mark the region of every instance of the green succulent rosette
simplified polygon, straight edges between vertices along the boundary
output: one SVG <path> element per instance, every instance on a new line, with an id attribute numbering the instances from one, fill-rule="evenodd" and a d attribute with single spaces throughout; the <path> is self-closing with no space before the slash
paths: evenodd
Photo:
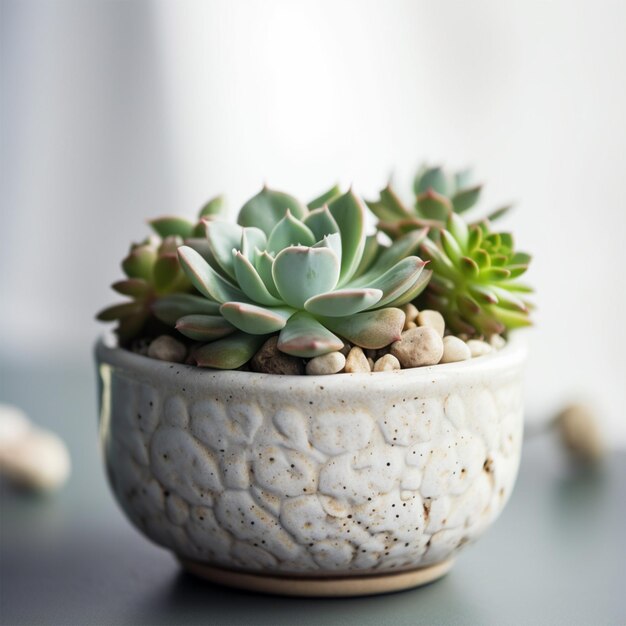
<path id="1" fill-rule="evenodd" d="M 117 321 L 116 333 L 122 345 L 137 337 L 145 335 L 151 336 L 159 332 L 168 331 L 179 316 L 177 312 L 181 306 L 186 311 L 191 305 L 199 312 L 212 310 L 205 299 L 193 294 L 193 287 L 180 266 L 177 250 L 184 242 L 205 253 L 204 231 L 206 221 L 214 219 L 224 212 L 224 199 L 219 196 L 208 201 L 201 209 L 195 223 L 180 217 L 161 217 L 148 222 L 155 233 L 142 242 L 131 244 L 129 252 L 121 264 L 125 278 L 112 284 L 112 289 L 121 295 L 128 297 L 129 301 L 107 307 L 96 316 L 98 320 L 106 322 Z M 167 296 L 167 302 L 161 302 Z"/>
<path id="2" fill-rule="evenodd" d="M 398 307 L 413 300 L 427 285 L 430 275 L 423 261 L 413 254 L 426 234 L 425 230 L 413 232 L 387 247 L 380 245 L 374 237 L 366 237 L 364 204 L 352 191 L 342 194 L 335 188 L 306 206 L 290 195 L 265 188 L 242 207 L 236 224 L 220 220 L 205 221 L 208 255 L 188 246 L 180 247 L 178 253 L 184 272 L 211 309 L 212 313 L 198 312 L 191 304 L 176 324 L 177 331 L 203 345 L 192 352 L 197 365 L 225 369 L 234 369 L 246 363 L 270 335 L 278 334 L 278 348 L 286 354 L 308 358 L 341 349 L 345 339 L 364 348 L 382 348 L 400 337 L 405 316 Z"/>
<path id="3" fill-rule="evenodd" d="M 378 199 L 367 202 L 369 208 L 379 219 L 378 228 L 394 239 L 412 230 L 430 227 L 430 237 L 437 239 L 440 229 L 445 226 L 449 213 L 463 214 L 477 205 L 483 186 L 475 183 L 471 169 L 451 172 L 441 167 L 422 166 L 414 178 L 413 188 L 415 197 L 412 205 L 405 205 L 389 183 L 380 193 Z M 505 214 L 511 207 L 505 206 L 491 212 L 475 223 L 486 220 L 493 221 Z"/>
<path id="4" fill-rule="evenodd" d="M 468 226 L 462 218 L 453 212 L 449 216 L 445 228 L 441 229 L 439 241 L 425 240 L 419 245 L 423 257 L 429 260 L 433 274 L 427 290 L 422 297 L 430 308 L 434 308 L 443 314 L 448 328 L 454 332 L 477 336 L 503 333 L 509 330 L 530 325 L 529 313 L 532 307 L 526 296 L 533 290 L 518 280 L 527 270 L 531 257 L 523 252 L 515 252 L 512 234 L 502 232 L 491 232 L 487 222 Z"/>

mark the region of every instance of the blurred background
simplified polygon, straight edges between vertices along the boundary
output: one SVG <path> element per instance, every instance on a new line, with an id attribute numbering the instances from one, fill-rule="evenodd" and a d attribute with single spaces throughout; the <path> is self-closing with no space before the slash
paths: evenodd
<path id="1" fill-rule="evenodd" d="M 108 285 L 122 276 L 118 265 L 130 242 L 146 236 L 145 218 L 172 212 L 193 215 L 209 196 L 225 192 L 233 212 L 265 182 L 308 199 L 338 181 L 370 197 L 393 176 L 408 194 L 412 173 L 423 160 L 458 167 L 473 165 L 480 180 L 487 183 L 481 207 L 514 200 L 518 208 L 502 224 L 515 232 L 519 247 L 535 255 L 529 279 L 536 287 L 537 313 L 527 374 L 528 419 L 544 421 L 565 401 L 584 400 L 596 407 L 611 446 L 626 446 L 626 358 L 624 253 L 626 198 L 622 187 L 626 164 L 626 4 L 620 0 L 480 1 L 302 1 L 272 0 L 195 2 L 2 0 L 0 17 L 1 179 L 0 312 L 0 360 L 21 367 L 32 362 L 53 369 L 69 361 L 90 369 L 92 343 L 102 328 L 92 319 L 95 312 L 115 299 Z"/>

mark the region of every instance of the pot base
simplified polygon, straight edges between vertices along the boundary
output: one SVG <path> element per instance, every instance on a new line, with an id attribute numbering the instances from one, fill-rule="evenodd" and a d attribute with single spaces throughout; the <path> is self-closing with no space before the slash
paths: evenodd
<path id="1" fill-rule="evenodd" d="M 214 583 L 240 589 L 262 593 L 287 596 L 314 597 L 342 597 L 374 595 L 400 591 L 417 587 L 433 582 L 446 574 L 454 564 L 452 559 L 414 570 L 376 575 L 333 577 L 323 578 L 276 576 L 228 570 L 185 559 L 179 559 L 184 569 L 197 576 Z"/>

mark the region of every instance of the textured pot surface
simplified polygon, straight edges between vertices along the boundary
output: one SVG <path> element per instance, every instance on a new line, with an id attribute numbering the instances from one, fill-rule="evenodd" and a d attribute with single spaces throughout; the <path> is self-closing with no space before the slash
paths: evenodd
<path id="1" fill-rule="evenodd" d="M 476 539 L 501 511 L 512 489 L 519 463 L 522 434 L 522 367 L 526 349 L 515 337 L 504 349 L 470 361 L 396 372 L 309 377 L 277 376 L 236 371 L 221 372 L 157 361 L 116 348 L 111 341 L 101 341 L 96 349 L 100 382 L 100 436 L 112 488 L 125 513 L 144 534 L 181 557 L 227 569 L 321 577 L 388 573 L 436 564 L 453 556 L 463 545 Z"/>

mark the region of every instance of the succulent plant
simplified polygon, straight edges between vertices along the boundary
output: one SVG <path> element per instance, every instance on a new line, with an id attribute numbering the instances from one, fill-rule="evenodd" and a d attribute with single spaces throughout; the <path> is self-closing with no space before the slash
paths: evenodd
<path id="1" fill-rule="evenodd" d="M 180 314 L 181 306 L 187 312 L 192 306 L 197 313 L 204 313 L 216 310 L 205 299 L 192 294 L 193 287 L 180 266 L 177 250 L 185 242 L 204 253 L 204 223 L 222 213 L 224 205 L 223 198 L 218 196 L 205 204 L 199 212 L 198 223 L 193 223 L 180 217 L 162 217 L 148 222 L 156 233 L 140 243 L 131 244 L 130 251 L 122 263 L 125 279 L 115 282 L 111 287 L 119 294 L 130 297 L 130 301 L 108 307 L 99 313 L 97 317 L 100 321 L 118 321 L 116 332 L 122 345 L 143 334 L 154 334 L 165 329 L 163 324 L 173 327 Z"/>
<path id="2" fill-rule="evenodd" d="M 471 170 L 462 171 L 451 173 L 440 167 L 431 167 L 423 166 L 414 178 L 414 188 L 415 198 L 413 206 L 406 206 L 389 184 L 380 193 L 379 199 L 367 203 L 372 212 L 379 218 L 378 228 L 394 239 L 415 228 L 430 227 L 430 238 L 438 239 L 439 230 L 445 225 L 450 213 L 464 213 L 476 205 L 481 193 L 482 185 L 474 183 Z M 493 221 L 505 214 L 512 207 L 506 206 L 493 211 L 479 221 L 489 220 Z"/>
<path id="3" fill-rule="evenodd" d="M 437 243 L 427 238 L 421 242 L 420 249 L 424 258 L 430 260 L 433 274 L 427 290 L 422 297 L 430 306 L 443 314 L 448 328 L 454 332 L 478 335 L 498 334 L 510 329 L 530 325 L 529 312 L 531 305 L 525 298 L 532 290 L 516 280 L 529 268 L 530 256 L 522 252 L 515 252 L 513 238 L 509 233 L 491 232 L 487 222 L 468 226 L 462 218 L 452 211 L 448 218 L 446 227 L 440 231 L 440 238 Z"/>
<path id="4" fill-rule="evenodd" d="M 179 258 L 188 278 L 216 312 L 201 315 L 191 308 L 177 321 L 176 328 L 187 337 L 207 344 L 193 351 L 193 356 L 199 366 L 233 369 L 247 362 L 269 336 L 278 333 L 278 349 L 290 355 L 309 358 L 342 349 L 344 339 L 365 348 L 382 348 L 400 337 L 405 315 L 398 307 L 413 300 L 425 287 L 430 276 L 424 262 L 412 254 L 426 235 L 426 230 L 415 231 L 384 248 L 365 234 L 365 207 L 351 190 L 341 196 L 336 188 L 310 204 L 311 210 L 292 196 L 265 188 L 242 207 L 236 224 L 218 220 L 207 222 L 205 226 L 210 257 L 189 246 L 179 247 Z"/>

